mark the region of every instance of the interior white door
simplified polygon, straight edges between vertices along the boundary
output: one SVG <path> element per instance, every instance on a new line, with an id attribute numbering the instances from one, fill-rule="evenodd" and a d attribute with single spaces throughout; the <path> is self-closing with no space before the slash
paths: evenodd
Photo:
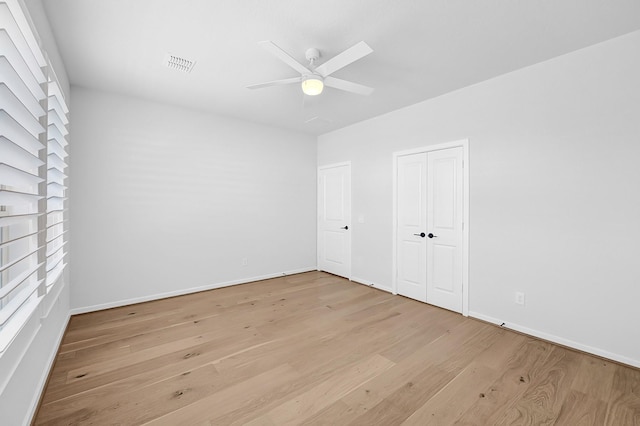
<path id="1" fill-rule="evenodd" d="M 399 294 L 458 312 L 462 312 L 463 179 L 463 147 L 451 148 L 401 156 L 397 160 L 397 240 L 396 244 L 397 290 Z"/>
<path id="2" fill-rule="evenodd" d="M 427 213 L 427 153 L 422 153 L 398 157 L 397 170 L 397 262 L 397 292 L 402 295 L 425 302 L 427 301 L 426 241 L 425 237 Z"/>
<path id="3" fill-rule="evenodd" d="M 427 302 L 457 312 L 462 312 L 462 277 L 463 211 L 462 207 L 463 199 L 463 170 L 462 166 L 463 154 L 462 146 L 448 149 L 428 152 L 427 219 Z"/>
<path id="4" fill-rule="evenodd" d="M 351 171 L 350 163 L 319 168 L 318 207 L 318 269 L 337 275 L 350 278 L 351 272 Z"/>

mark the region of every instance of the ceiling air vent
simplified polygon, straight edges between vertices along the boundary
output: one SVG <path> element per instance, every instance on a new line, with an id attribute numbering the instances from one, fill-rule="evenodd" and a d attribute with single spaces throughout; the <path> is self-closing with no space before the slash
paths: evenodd
<path id="1" fill-rule="evenodd" d="M 191 72 L 195 64 L 195 61 L 187 59 L 167 53 L 165 56 L 164 63 L 166 67 L 187 73 Z"/>

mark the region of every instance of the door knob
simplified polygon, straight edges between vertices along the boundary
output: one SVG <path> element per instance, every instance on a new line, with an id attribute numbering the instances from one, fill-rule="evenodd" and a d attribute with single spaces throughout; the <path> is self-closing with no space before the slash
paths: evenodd
<path id="1" fill-rule="evenodd" d="M 339 228 L 341 229 L 348 230 L 349 229 L 348 226 L 344 226 L 344 227 Z"/>
<path id="2" fill-rule="evenodd" d="M 413 234 L 413 235 L 422 237 L 423 238 L 427 235 L 423 232 L 419 233 L 421 234 Z"/>
<path id="3" fill-rule="evenodd" d="M 433 235 L 435 234 L 430 233 L 427 235 L 429 238 L 434 238 L 438 236 Z"/>

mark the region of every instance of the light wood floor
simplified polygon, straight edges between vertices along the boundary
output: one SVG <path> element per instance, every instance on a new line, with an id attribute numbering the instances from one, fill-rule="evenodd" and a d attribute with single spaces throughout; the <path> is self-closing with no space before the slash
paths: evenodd
<path id="1" fill-rule="evenodd" d="M 411 300 L 318 272 L 312 272 L 72 317 L 35 421 L 38 425 L 107 424 L 198 425 L 400 425 L 504 425 L 640 425 L 640 370 L 622 366 Z"/>

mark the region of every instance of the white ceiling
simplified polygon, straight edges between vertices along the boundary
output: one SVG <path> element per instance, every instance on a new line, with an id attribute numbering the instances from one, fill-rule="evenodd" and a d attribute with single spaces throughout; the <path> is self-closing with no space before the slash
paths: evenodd
<path id="1" fill-rule="evenodd" d="M 612 38 L 640 29 L 640 0 L 231 0 L 42 0 L 72 84 L 121 93 L 312 134 L 320 134 Z M 365 97 L 328 88 L 318 97 L 304 97 L 298 85 L 249 90 L 246 85 L 300 75 L 257 45 L 261 40 L 271 40 L 304 64 L 306 48 L 317 47 L 322 52 L 320 63 L 362 40 L 374 48 L 372 54 L 336 72 L 334 76 L 377 88 L 371 96 Z M 163 67 L 163 60 L 167 52 L 197 61 L 191 75 Z"/>

